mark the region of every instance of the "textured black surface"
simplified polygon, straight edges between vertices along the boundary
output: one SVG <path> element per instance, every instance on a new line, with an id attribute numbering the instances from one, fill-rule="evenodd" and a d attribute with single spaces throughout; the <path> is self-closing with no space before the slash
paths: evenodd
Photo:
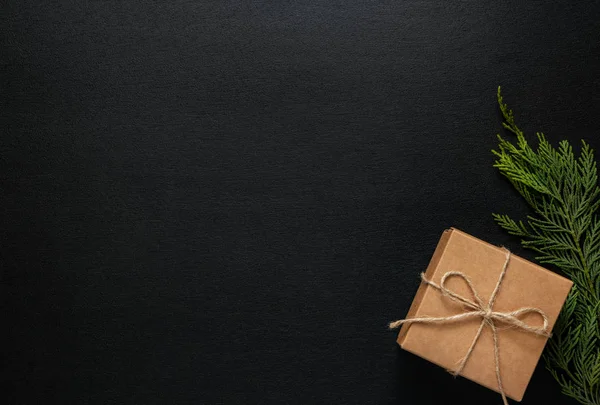
<path id="1" fill-rule="evenodd" d="M 599 149 L 600 5 L 594 1 L 256 1 L 41 2 L 4 0 L 0 6 L 1 227 L 0 235 L 2 311 L 8 315 L 2 331 L 2 402 L 9 404 L 331 404 L 498 404 L 501 399 L 495 394 L 399 350 L 386 322 L 404 316 L 442 230 L 451 225 L 522 254 L 517 240 L 507 237 L 492 223 L 491 212 L 525 214 L 525 206 L 491 166 L 495 135 L 501 128 L 494 94 L 499 83 L 525 131 L 545 131 L 551 140 L 584 138 Z M 546 371 L 540 366 L 522 404 L 566 404 Z"/>

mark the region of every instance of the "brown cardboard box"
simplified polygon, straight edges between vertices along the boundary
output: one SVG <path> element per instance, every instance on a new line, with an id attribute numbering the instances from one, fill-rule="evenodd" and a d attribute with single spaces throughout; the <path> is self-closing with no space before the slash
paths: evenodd
<path id="1" fill-rule="evenodd" d="M 463 272 L 470 280 L 483 301 L 487 303 L 495 287 L 506 260 L 506 251 L 455 229 L 449 229 L 443 233 L 424 276 L 439 285 L 442 276 L 449 271 Z M 534 307 L 544 311 L 548 318 L 550 331 L 553 326 L 572 285 L 571 281 L 515 255 L 512 255 L 492 309 L 498 312 L 510 312 L 523 307 Z M 397 342 L 404 349 L 449 370 L 454 370 L 465 356 L 481 323 L 481 318 L 446 324 L 425 324 L 415 323 L 402 325 Z M 505 395 L 520 402 L 547 341 L 547 337 L 531 334 L 514 327 L 510 328 L 498 323 L 498 343 L 501 374 Z M 498 392 L 493 337 L 490 327 L 485 327 L 460 375 Z M 465 308 L 443 296 L 440 291 L 422 282 L 417 292 L 406 319 L 422 317 L 444 317 L 465 313 Z M 449 289 L 471 299 L 472 294 L 463 280 L 451 278 L 446 282 Z M 541 326 L 544 320 L 536 313 L 519 318 L 532 326 Z"/>

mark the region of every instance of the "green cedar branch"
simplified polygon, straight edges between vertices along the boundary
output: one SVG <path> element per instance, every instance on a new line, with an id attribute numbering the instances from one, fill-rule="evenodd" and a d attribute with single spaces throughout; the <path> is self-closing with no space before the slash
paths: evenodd
<path id="1" fill-rule="evenodd" d="M 491 152 L 497 157 L 494 166 L 504 175 L 533 210 L 533 214 L 522 220 L 515 221 L 507 215 L 493 214 L 497 223 L 510 234 L 520 237 L 523 246 L 536 252 L 538 261 L 543 264 L 555 266 L 575 283 L 556 324 L 553 337 L 549 340 L 544 356 L 547 368 L 559 384 L 563 393 L 586 405 L 600 405 L 600 219 L 597 212 L 600 205 L 600 191 L 597 168 L 594 152 L 586 142 L 582 141 L 579 157 L 574 154 L 573 147 L 565 140 L 561 141 L 556 149 L 550 144 L 542 133 L 537 133 L 537 149 L 532 148 L 515 121 L 513 111 L 505 104 L 499 86 L 497 98 L 503 118 L 503 127 L 516 137 L 516 144 L 498 134 L 498 149 Z"/>

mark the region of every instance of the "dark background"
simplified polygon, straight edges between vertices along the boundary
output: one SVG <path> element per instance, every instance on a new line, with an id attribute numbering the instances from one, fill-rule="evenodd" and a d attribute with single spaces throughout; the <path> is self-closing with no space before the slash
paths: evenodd
<path id="1" fill-rule="evenodd" d="M 452 379 L 445 371 L 398 349 L 387 322 L 404 316 L 441 232 L 451 225 L 522 254 L 517 240 L 504 234 L 492 221 L 491 212 L 525 215 L 527 207 L 492 167 L 496 133 L 502 129 L 494 94 L 499 83 L 520 124 L 530 135 L 543 130 L 551 140 L 586 138 L 597 150 L 600 146 L 600 4 L 595 1 L 226 1 L 4 1 L 0 5 L 1 304 L 4 315 L 1 373 L 3 404 L 120 404 L 500 404 L 500 396 L 464 379 Z M 549 375 L 540 365 L 522 404 L 567 404 Z"/>

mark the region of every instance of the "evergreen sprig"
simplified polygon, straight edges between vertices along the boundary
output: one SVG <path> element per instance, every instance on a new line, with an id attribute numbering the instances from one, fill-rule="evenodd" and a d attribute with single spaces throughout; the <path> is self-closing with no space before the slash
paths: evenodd
<path id="1" fill-rule="evenodd" d="M 600 190 L 596 163 L 593 151 L 583 140 L 578 157 L 567 140 L 560 141 L 557 149 L 550 144 L 542 133 L 537 133 L 538 146 L 535 151 L 528 143 L 524 135 L 515 122 L 513 113 L 504 102 L 499 87 L 497 95 L 498 103 L 504 119 L 503 127 L 516 136 L 516 145 L 498 134 L 498 150 L 491 151 L 498 157 L 494 165 L 509 181 L 535 212 L 524 220 L 515 221 L 506 215 L 493 214 L 497 223 L 509 233 L 522 238 L 522 245 L 536 252 L 539 263 L 555 266 L 573 281 L 574 286 L 558 319 L 544 355 L 547 368 L 559 384 L 563 393 L 586 405 L 600 405 L 600 219 L 597 212 L 600 205 Z"/>

